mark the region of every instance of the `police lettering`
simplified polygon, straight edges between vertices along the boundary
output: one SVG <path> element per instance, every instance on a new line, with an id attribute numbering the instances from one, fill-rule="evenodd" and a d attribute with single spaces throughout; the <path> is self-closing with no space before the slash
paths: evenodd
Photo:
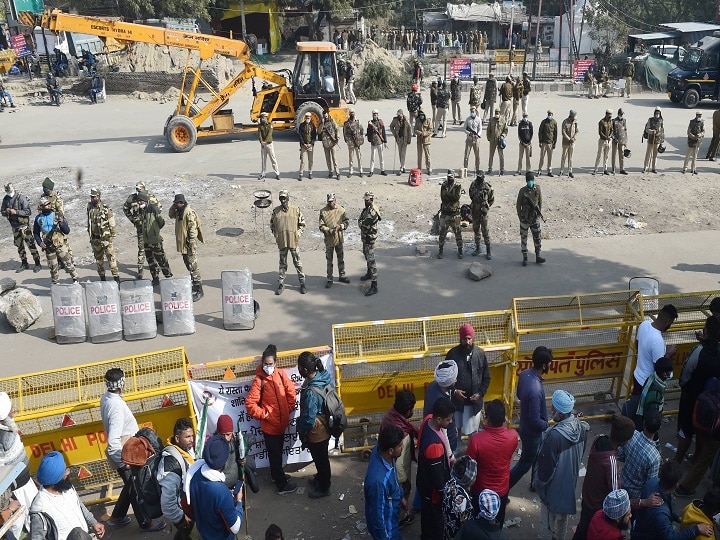
<path id="1" fill-rule="evenodd" d="M 105 305 L 90 306 L 90 314 L 92 315 L 117 314 L 117 304 L 107 304 Z"/>
<path id="2" fill-rule="evenodd" d="M 224 304 L 240 304 L 244 305 L 247 304 L 251 304 L 251 294 L 237 294 L 233 295 L 224 295 Z"/>
<path id="3" fill-rule="evenodd" d="M 129 304 L 122 306 L 123 315 L 124 314 L 128 315 L 133 314 L 146 313 L 151 311 L 151 306 L 150 302 L 143 302 L 141 303 L 133 304 Z"/>
<path id="4" fill-rule="evenodd" d="M 189 310 L 190 308 L 190 303 L 186 300 L 181 301 L 171 301 L 163 302 L 163 311 L 172 311 Z"/>
<path id="5" fill-rule="evenodd" d="M 55 306 L 55 316 L 82 316 L 82 308 L 81 304 L 76 306 Z"/>

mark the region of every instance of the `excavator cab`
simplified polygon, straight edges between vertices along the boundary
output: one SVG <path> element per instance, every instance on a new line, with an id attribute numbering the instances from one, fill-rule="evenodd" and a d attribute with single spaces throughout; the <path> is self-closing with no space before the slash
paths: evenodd
<path id="1" fill-rule="evenodd" d="M 301 123 L 304 116 L 307 112 L 311 112 L 315 125 L 319 124 L 324 110 L 329 110 L 332 117 L 341 125 L 346 119 L 346 110 L 342 108 L 336 59 L 336 45 L 330 42 L 298 42 L 297 47 L 298 53 L 293 74 L 293 91 L 296 114 L 296 124 Z"/>

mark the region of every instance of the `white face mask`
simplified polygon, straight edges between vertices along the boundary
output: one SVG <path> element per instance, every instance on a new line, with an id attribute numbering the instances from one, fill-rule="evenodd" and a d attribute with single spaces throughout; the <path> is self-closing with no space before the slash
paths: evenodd
<path id="1" fill-rule="evenodd" d="M 15 192 L 13 191 L 6 191 L 6 195 L 11 198 L 13 198 L 15 196 Z"/>
<path id="2" fill-rule="evenodd" d="M 268 375 L 272 375 L 274 373 L 275 367 L 274 365 L 267 365 L 263 364 L 262 368 L 264 372 Z"/>
<path id="3" fill-rule="evenodd" d="M 138 205 L 140 209 L 144 209 L 146 208 L 146 204 L 145 203 L 141 203 Z"/>

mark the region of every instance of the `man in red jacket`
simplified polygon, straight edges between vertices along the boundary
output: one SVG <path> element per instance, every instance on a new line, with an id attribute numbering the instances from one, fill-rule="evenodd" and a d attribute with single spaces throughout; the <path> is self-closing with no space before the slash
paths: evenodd
<path id="1" fill-rule="evenodd" d="M 624 540 L 625 537 L 622 531 L 627 531 L 629 527 L 632 515 L 630 507 L 630 500 L 627 492 L 621 488 L 610 492 L 604 499 L 602 508 L 595 513 L 589 525 L 587 532 L 586 540 Z"/>
<path id="2" fill-rule="evenodd" d="M 278 494 L 292 493 L 297 489 L 297 485 L 290 476 L 284 474 L 282 463 L 283 449 L 285 432 L 289 424 L 291 411 L 296 407 L 296 392 L 294 384 L 290 378 L 283 370 L 276 367 L 277 348 L 271 344 L 263 352 L 261 363 L 256 369 L 256 375 L 246 398 L 245 404 L 248 414 L 253 418 L 260 421 L 263 433 L 271 471 L 271 476 L 277 487 Z"/>
<path id="3" fill-rule="evenodd" d="M 501 500 L 501 504 L 496 519 L 499 524 L 503 524 L 508 499 L 510 468 L 512 457 L 518 446 L 518 433 L 513 429 L 509 429 L 506 425 L 505 407 L 501 400 L 497 399 L 486 403 L 484 408 L 485 418 L 483 425 L 485 430 L 477 432 L 471 436 L 466 454 L 482 465 L 478 468 L 476 480 L 472 487 L 473 500 L 477 502 L 480 493 L 485 489 L 489 489 L 497 493 Z"/>
<path id="4" fill-rule="evenodd" d="M 582 490 L 582 502 L 580 519 L 572 540 L 584 540 L 591 520 L 597 511 L 603 508 L 603 502 L 609 493 L 621 487 L 620 472 L 616 449 L 629 441 L 635 430 L 634 422 L 626 416 L 614 415 L 611 421 L 610 437 L 603 434 L 596 437 L 593 443 L 587 459 L 587 470 Z"/>

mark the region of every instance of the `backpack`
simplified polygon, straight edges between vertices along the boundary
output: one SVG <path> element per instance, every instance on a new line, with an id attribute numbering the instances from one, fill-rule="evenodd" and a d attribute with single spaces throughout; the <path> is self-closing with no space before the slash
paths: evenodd
<path id="1" fill-rule="evenodd" d="M 323 413 L 325 417 L 328 431 L 332 437 L 339 438 L 347 426 L 347 417 L 344 405 L 340 397 L 331 385 L 327 385 L 323 390 L 315 386 L 310 387 L 315 393 L 323 399 Z"/>
<path id="2" fill-rule="evenodd" d="M 130 466 L 130 481 L 137 504 L 143 515 L 139 517 L 138 521 L 143 522 L 163 516 L 160 502 L 161 494 L 161 489 L 157 480 L 157 475 L 159 464 L 162 458 L 163 444 L 155 431 L 149 428 L 142 428 L 122 446 L 122 461 Z"/>
<path id="3" fill-rule="evenodd" d="M 59 536 L 57 527 L 55 522 L 52 517 L 48 514 L 44 512 L 31 512 L 30 516 L 34 515 L 38 515 L 43 523 L 46 531 L 45 540 L 59 540 Z M 32 535 L 32 526 L 30 532 Z"/>
<path id="4" fill-rule="evenodd" d="M 694 407 L 692 420 L 694 428 L 716 440 L 720 440 L 720 379 L 713 377 L 707 381 L 703 390 L 698 397 Z"/>

